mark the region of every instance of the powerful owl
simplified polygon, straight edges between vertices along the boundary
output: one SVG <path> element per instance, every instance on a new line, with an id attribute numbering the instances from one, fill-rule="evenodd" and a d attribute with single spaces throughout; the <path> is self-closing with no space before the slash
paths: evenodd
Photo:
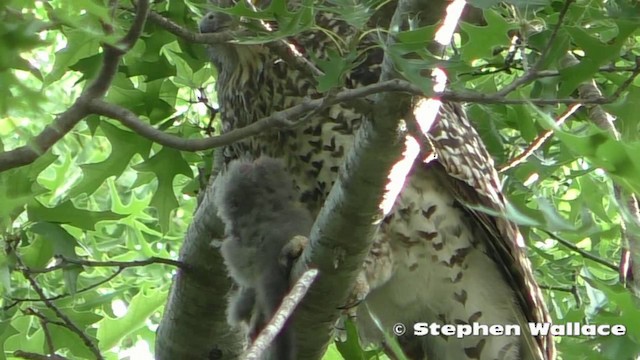
<path id="1" fill-rule="evenodd" d="M 521 333 L 502 336 L 402 336 L 397 339 L 409 359 L 545 359 L 554 357 L 553 341 L 547 337 L 534 338 L 528 331 L 527 322 L 550 322 L 543 299 L 522 248 L 523 242 L 517 226 L 503 217 L 490 215 L 476 209 L 485 208 L 504 214 L 505 205 L 492 159 L 460 104 L 444 103 L 433 127 L 427 136 L 438 159 L 429 163 L 415 163 L 391 211 L 381 223 L 363 270 L 370 291 L 358 309 L 357 324 L 361 338 L 367 343 L 381 344 L 385 340 L 375 321 L 390 331 L 395 323 L 412 324 L 416 322 L 447 324 L 520 325 Z M 354 104 L 338 104 L 312 116 L 303 126 L 285 130 L 273 130 L 233 144 L 223 149 L 226 162 L 241 157 L 266 155 L 284 160 L 300 193 L 300 199 L 315 216 L 333 185 L 344 156 L 354 142 L 354 133 L 367 117 Z M 317 98 L 316 82 L 310 74 L 284 60 L 266 45 L 223 43 L 209 47 L 211 59 L 218 72 L 216 87 L 224 132 L 243 127 L 271 114 L 300 103 L 306 98 Z M 362 45 L 365 59 L 346 76 L 344 87 L 357 87 L 378 81 L 382 50 Z M 324 31 L 311 30 L 290 39 L 310 59 L 326 59 L 335 45 Z M 338 35 L 348 45 L 359 33 L 329 11 L 318 11 L 315 24 Z M 200 32 L 207 33 L 238 29 L 243 23 L 223 12 L 210 12 L 200 23 Z"/>

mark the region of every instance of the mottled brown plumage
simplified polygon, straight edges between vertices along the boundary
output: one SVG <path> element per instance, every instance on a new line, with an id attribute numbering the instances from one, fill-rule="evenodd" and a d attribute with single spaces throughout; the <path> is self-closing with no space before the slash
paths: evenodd
<path id="1" fill-rule="evenodd" d="M 508 220 L 476 210 L 469 205 L 484 207 L 499 213 L 505 212 L 505 203 L 491 157 L 459 104 L 445 103 L 428 139 L 438 159 L 428 164 L 418 162 L 414 166 L 392 210 L 381 224 L 372 249 L 364 265 L 363 276 L 370 290 L 358 312 L 359 331 L 365 342 L 382 343 L 383 336 L 374 324 L 366 308 L 390 331 L 394 323 L 433 322 L 444 323 L 521 324 L 525 333 L 520 337 L 422 337 L 403 336 L 400 341 L 410 359 L 538 359 L 552 357 L 553 347 L 548 338 L 534 339 L 526 333 L 526 321 L 550 321 L 522 246 L 522 238 L 516 226 Z M 226 161 L 246 155 L 253 157 L 263 154 L 284 159 L 304 202 L 313 214 L 317 214 L 335 179 L 344 155 L 352 145 L 355 131 L 366 116 L 352 104 L 335 105 L 316 115 L 302 127 L 284 131 L 274 131 L 239 142 L 225 149 Z M 217 88 L 224 131 L 244 126 L 270 114 L 301 102 L 304 97 L 318 98 L 313 78 L 282 61 L 265 46 L 222 44 L 211 47 L 210 54 L 219 72 Z M 346 87 L 360 86 L 379 77 L 380 52 L 371 51 L 363 64 L 352 72 L 345 82 Z M 307 52 L 326 59 L 326 49 L 333 45 L 320 32 L 306 32 L 294 40 Z M 330 27 L 348 43 L 357 33 L 329 13 L 320 13 L 316 20 L 319 25 Z M 201 23 L 201 32 L 215 32 L 239 24 L 226 15 L 215 13 L 207 16 Z"/>

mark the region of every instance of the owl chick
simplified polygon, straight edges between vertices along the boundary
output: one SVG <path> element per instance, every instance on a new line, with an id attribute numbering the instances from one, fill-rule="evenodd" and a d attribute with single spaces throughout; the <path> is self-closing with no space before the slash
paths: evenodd
<path id="1" fill-rule="evenodd" d="M 243 323 L 249 323 L 249 336 L 253 341 L 273 316 L 290 288 L 290 273 L 293 259 L 300 254 L 299 236 L 308 236 L 313 222 L 309 211 L 297 201 L 298 195 L 282 161 L 267 157 L 262 157 L 254 161 L 246 160 L 233 160 L 216 183 L 215 197 L 219 215 L 225 225 L 226 237 L 221 246 L 221 252 L 230 275 L 240 288 L 231 297 L 228 310 L 228 320 L 231 325 L 237 325 Z M 268 353 L 268 359 L 295 359 L 295 351 L 293 345 L 293 334 L 288 320 Z"/>

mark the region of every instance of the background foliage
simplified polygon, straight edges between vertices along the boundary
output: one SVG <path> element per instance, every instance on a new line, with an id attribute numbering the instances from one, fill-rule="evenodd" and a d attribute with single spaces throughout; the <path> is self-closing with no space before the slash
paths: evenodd
<path id="1" fill-rule="evenodd" d="M 640 312 L 633 294 L 623 287 L 617 270 L 622 249 L 621 224 L 626 223 L 629 233 L 640 233 L 631 216 L 613 194 L 614 182 L 628 192 L 640 192 L 640 172 L 637 105 L 640 101 L 640 79 L 619 91 L 636 70 L 640 21 L 638 5 L 630 0 L 607 1 L 579 0 L 570 7 L 561 28 L 553 32 L 563 2 L 518 0 L 506 5 L 477 0 L 473 4 L 484 9 L 486 25 L 462 24 L 449 60 L 443 63 L 424 48 L 436 27 L 427 27 L 401 33 L 395 46 L 386 50 L 395 55 L 399 71 L 409 80 L 420 81 L 420 72 L 437 64 L 447 69 L 453 91 L 469 89 L 482 93 L 495 93 L 537 60 L 538 51 L 555 35 L 541 70 L 550 72 L 507 96 L 502 104 L 469 104 L 468 110 L 498 165 L 505 164 L 523 151 L 567 109 L 567 105 L 508 104 L 507 99 L 565 99 L 575 94 L 577 84 L 593 78 L 605 95 L 616 99 L 603 107 L 617 118 L 620 142 L 593 125 L 584 107 L 555 131 L 555 135 L 523 163 L 503 173 L 505 190 L 513 205 L 512 217 L 522 225 L 536 273 L 557 323 L 625 324 L 626 337 L 560 337 L 557 341 L 563 359 L 629 359 L 640 353 Z M 194 209 L 202 172 L 210 168 L 211 151 L 182 152 L 153 143 L 112 120 L 91 115 L 32 164 L 0 173 L 0 240 L 4 248 L 0 257 L 0 359 L 12 359 L 16 350 L 44 354 L 53 350 L 72 359 L 95 358 L 86 345 L 42 300 L 43 294 L 89 338 L 96 340 L 106 359 L 144 358 L 139 351 L 152 351 L 156 330 L 175 267 L 165 262 L 133 262 L 153 258 L 175 259 Z M 128 2 L 110 10 L 106 1 L 40 1 L 9 0 L 0 9 L 0 152 L 24 145 L 71 105 L 102 64 L 101 43 L 112 43 L 128 31 L 134 15 Z M 162 131 L 190 139 L 215 134 L 215 70 L 207 62 L 203 47 L 175 36 L 149 21 L 141 38 L 124 58 L 105 100 L 130 110 Z M 151 9 L 194 31 L 198 20 L 206 10 L 202 2 L 168 0 L 155 3 Z M 336 84 L 357 57 L 336 55 L 318 65 L 327 75 L 320 81 L 327 90 Z M 311 25 L 311 13 L 288 13 L 273 7 L 281 26 L 274 38 L 297 33 Z M 336 1 L 345 11 L 340 14 L 353 25 L 364 26 L 374 2 Z M 338 359 L 354 351 L 354 342 L 330 348 L 325 358 Z M 561 58 L 570 49 L 581 61 L 580 65 L 559 71 Z M 510 53 L 510 34 L 521 33 L 525 47 Z M 27 279 L 38 281 L 42 296 Z M 372 354 L 356 351 L 363 359 Z"/>

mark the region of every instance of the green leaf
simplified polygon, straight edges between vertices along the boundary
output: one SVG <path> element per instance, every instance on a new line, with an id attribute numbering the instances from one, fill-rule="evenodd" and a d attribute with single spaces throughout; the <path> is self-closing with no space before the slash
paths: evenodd
<path id="1" fill-rule="evenodd" d="M 99 39 L 87 33 L 83 30 L 70 30 L 66 32 L 66 36 L 68 45 L 56 53 L 55 58 L 55 63 L 51 72 L 45 77 L 46 81 L 46 84 L 51 84 L 61 78 L 68 70 L 72 66 L 82 59 L 94 57 L 98 51 L 99 47 Z"/>
<path id="2" fill-rule="evenodd" d="M 118 220 L 126 217 L 109 211 L 93 211 L 77 209 L 71 201 L 66 201 L 52 208 L 46 207 L 37 201 L 27 207 L 28 216 L 31 221 L 40 221 L 53 223 L 66 224 L 87 230 L 94 230 L 97 222 L 111 220 Z"/>
<path id="3" fill-rule="evenodd" d="M 350 0 L 331 0 L 327 2 L 332 6 L 322 6 L 322 3 L 315 4 L 319 11 L 335 12 L 337 16 L 355 28 L 360 30 L 365 28 L 366 25 L 378 6 L 382 5 L 383 1 L 381 0 L 356 1 Z"/>
<path id="4" fill-rule="evenodd" d="M 583 202 L 590 212 L 597 216 L 604 221 L 611 223 L 612 221 L 607 213 L 606 209 L 605 209 L 602 195 L 605 189 L 609 187 L 605 184 L 596 183 L 597 179 L 592 176 L 583 176 L 578 179 L 581 189 L 580 197 L 582 198 Z"/>
<path id="5" fill-rule="evenodd" d="M 23 167 L 13 169 L 0 173 L 0 205 L 0 219 L 5 222 L 9 217 L 21 213 L 24 206 L 35 203 L 35 196 L 42 194 L 47 190 L 37 183 L 37 177 L 44 169 L 54 162 L 58 158 L 50 150 L 31 164 Z"/>
<path id="6" fill-rule="evenodd" d="M 74 64 L 69 66 L 69 69 L 80 72 L 84 75 L 78 82 L 83 81 L 81 80 L 91 79 L 95 77 L 102 66 L 103 60 L 103 54 L 97 54 L 96 55 L 87 57 L 79 60 Z"/>
<path id="7" fill-rule="evenodd" d="M 57 349 L 68 349 L 74 356 L 74 358 L 79 358 L 90 359 L 95 358 L 95 355 L 90 351 L 77 334 L 65 327 L 59 326 L 51 326 L 49 331 L 51 335 L 52 341 L 56 346 Z"/>
<path id="8" fill-rule="evenodd" d="M 572 39 L 579 47 L 583 49 L 586 55 L 577 65 L 561 70 L 561 78 L 562 82 L 557 96 L 561 98 L 570 95 L 579 84 L 593 77 L 599 68 L 619 56 L 621 47 L 625 44 L 628 39 L 640 25 L 640 23 L 634 21 L 616 20 L 619 32 L 615 40 L 608 44 L 604 44 L 598 39 L 589 35 L 582 27 L 567 27 L 566 31 L 570 34 Z"/>
<path id="9" fill-rule="evenodd" d="M 531 112 L 526 111 L 526 108 L 522 106 L 509 107 L 509 111 L 506 117 L 508 119 L 515 122 L 513 126 L 519 129 L 523 138 L 524 139 L 529 142 L 533 141 L 538 135 L 538 130 L 535 125 L 535 122 L 532 116 Z"/>
<path id="10" fill-rule="evenodd" d="M 353 51 L 345 55 L 342 55 L 332 50 L 328 50 L 328 60 L 316 59 L 315 62 L 323 73 L 325 74 L 318 77 L 318 92 L 325 92 L 332 88 L 338 87 L 344 84 L 345 78 L 348 72 L 358 64 L 353 63 L 357 57 L 357 53 Z"/>
<path id="11" fill-rule="evenodd" d="M 460 27 L 468 35 L 468 40 L 460 49 L 461 58 L 466 62 L 470 62 L 476 59 L 487 58 L 492 57 L 493 48 L 499 46 L 510 46 L 510 41 L 508 34 L 509 30 L 517 28 L 517 24 L 508 23 L 505 19 L 496 12 L 492 10 L 485 10 L 484 15 L 487 25 L 485 26 L 478 26 L 467 23 L 460 23 Z"/>
<path id="12" fill-rule="evenodd" d="M 20 248 L 20 252 L 22 260 L 27 267 L 34 269 L 43 269 L 53 257 L 54 253 L 54 242 L 42 237 L 40 237 L 35 239 L 27 246 Z M 37 228 L 37 224 L 33 226 Z"/>
<path id="13" fill-rule="evenodd" d="M 0 258 L 0 295 L 4 296 L 12 293 L 11 271 L 14 267 L 15 259 L 15 256 L 12 256 L 14 259 L 9 259 L 9 256 L 3 254 Z M 0 320 L 0 324 L 2 323 Z"/>
<path id="14" fill-rule="evenodd" d="M 544 225 L 545 229 L 552 231 L 570 231 L 575 230 L 575 227 L 564 219 L 562 215 L 558 213 L 557 209 L 553 206 L 550 202 L 543 198 L 540 198 L 535 200 L 542 215 L 543 214 L 545 220 Z"/>
<path id="15" fill-rule="evenodd" d="M 24 316 L 14 318 L 10 323 L 12 328 L 18 331 L 18 333 L 8 337 L 4 343 L 4 350 L 9 353 L 12 353 L 17 350 L 36 353 L 43 353 L 44 347 L 44 335 L 42 331 L 31 332 L 32 318 Z M 30 336 L 26 336 L 26 334 L 30 334 Z"/>
<path id="16" fill-rule="evenodd" d="M 129 334 L 145 325 L 148 318 L 155 312 L 161 308 L 166 300 L 167 291 L 158 289 L 143 289 L 132 298 L 126 313 L 122 318 L 115 318 L 104 317 L 98 324 L 98 328 L 97 337 L 99 341 L 99 346 L 101 351 L 105 351 L 110 349 L 119 344 L 120 341 Z"/>
<path id="17" fill-rule="evenodd" d="M 176 197 L 173 186 L 173 181 L 176 176 L 181 174 L 191 178 L 193 175 L 192 170 L 182 157 L 179 151 L 165 147 L 151 158 L 143 163 L 135 166 L 134 168 L 139 171 L 153 172 L 156 176 L 158 180 L 158 186 L 151 201 L 151 205 L 157 209 L 160 224 L 164 232 L 168 231 L 170 212 L 179 206 Z"/>
<path id="18" fill-rule="evenodd" d="M 149 141 L 142 139 L 137 135 L 131 132 L 120 129 L 104 121 L 100 123 L 100 127 L 110 141 L 112 150 L 108 158 L 104 161 L 97 163 L 80 165 L 83 172 L 83 177 L 80 183 L 73 188 L 70 192 L 71 197 L 84 193 L 89 195 L 96 191 L 105 181 L 109 177 L 114 176 L 119 177 L 127 167 L 132 157 L 136 154 L 146 157 L 152 144 Z"/>
<path id="19" fill-rule="evenodd" d="M 636 193 L 640 193 L 640 159 L 636 156 L 640 151 L 640 143 L 629 144 L 620 142 L 612 138 L 606 133 L 598 129 L 593 128 L 591 135 L 583 136 L 574 135 L 560 131 L 556 131 L 556 136 L 570 148 L 572 152 L 578 155 L 587 157 L 596 167 L 600 167 L 615 177 L 618 182 Z"/>
<path id="20" fill-rule="evenodd" d="M 278 21 L 278 31 L 276 32 L 284 36 L 290 36 L 295 35 L 304 30 L 312 27 L 315 21 L 314 6 L 301 6 L 298 11 L 292 12 L 288 12 L 282 11 L 275 13 L 275 16 Z"/>
<path id="21" fill-rule="evenodd" d="M 0 360 L 5 360 L 6 358 L 5 354 L 10 353 L 9 350 L 5 348 L 5 344 L 8 343 L 8 339 L 16 334 L 20 334 L 19 331 L 12 327 L 10 321 L 0 321 Z"/>
<path id="22" fill-rule="evenodd" d="M 128 77 L 137 76 L 145 76 L 147 82 L 167 78 L 176 74 L 176 70 L 174 66 L 168 62 L 168 60 L 164 57 L 160 57 L 155 61 L 136 61 L 131 63 L 130 65 L 121 67 L 121 69 Z"/>
<path id="23" fill-rule="evenodd" d="M 147 84 L 147 89 L 135 88 L 129 79 L 117 78 L 114 83 L 107 96 L 108 101 L 126 108 L 135 113 L 140 117 L 148 117 L 152 124 L 165 119 L 175 113 L 175 109 L 165 101 L 161 99 L 159 92 L 163 87 L 164 80 L 157 80 Z"/>
<path id="24" fill-rule="evenodd" d="M 378 351 L 364 351 L 360 344 L 357 329 L 355 324 L 351 319 L 346 319 L 344 323 L 346 334 L 346 341 L 343 342 L 339 341 L 335 341 L 335 346 L 344 359 L 363 360 L 370 359 L 378 353 Z"/>
<path id="25" fill-rule="evenodd" d="M 603 343 L 605 347 L 604 353 L 608 358 L 615 359 L 613 356 L 623 356 L 620 358 L 629 358 L 629 354 L 637 355 L 640 350 L 640 325 L 636 320 L 640 315 L 640 310 L 632 294 L 620 284 L 611 285 L 601 280 L 591 276 L 583 278 L 590 287 L 597 288 L 612 305 L 612 312 L 605 313 L 596 317 L 597 323 L 606 324 L 617 324 L 622 325 L 626 328 L 627 334 L 623 337 L 627 340 L 623 342 L 624 346 L 617 342 L 613 341 Z"/>
<path id="26" fill-rule="evenodd" d="M 426 44 L 434 38 L 435 34 L 439 27 L 440 26 L 435 25 L 430 26 L 426 26 L 418 28 L 413 30 L 403 31 L 398 33 L 397 37 L 398 41 L 401 45 L 398 49 L 402 49 L 406 53 L 416 51 L 423 50 Z"/>
<path id="27" fill-rule="evenodd" d="M 637 104 L 640 104 L 640 86 L 631 86 L 621 99 L 615 103 L 603 107 L 617 117 L 616 126 L 621 132 L 623 139 L 630 141 L 636 141 L 640 140 L 640 132 L 637 130 L 640 129 L 640 117 L 637 116 L 638 110 Z"/>
<path id="28" fill-rule="evenodd" d="M 31 226 L 30 230 L 34 233 L 40 235 L 42 239 L 50 243 L 52 247 L 52 253 L 55 255 L 61 255 L 68 258 L 77 258 L 75 249 L 78 244 L 75 238 L 64 229 L 60 225 L 46 222 L 38 222 Z"/>
<path id="29" fill-rule="evenodd" d="M 99 292 L 93 292 L 79 294 L 74 298 L 78 300 L 74 303 L 74 308 L 78 311 L 94 311 L 95 308 L 110 309 L 112 303 L 115 299 L 126 295 L 129 290 L 128 286 L 126 287 L 122 287 L 118 289 L 109 289 L 109 293 Z M 102 315 L 97 317 L 96 322 L 102 319 Z M 62 301 L 58 302 L 62 304 Z"/>

